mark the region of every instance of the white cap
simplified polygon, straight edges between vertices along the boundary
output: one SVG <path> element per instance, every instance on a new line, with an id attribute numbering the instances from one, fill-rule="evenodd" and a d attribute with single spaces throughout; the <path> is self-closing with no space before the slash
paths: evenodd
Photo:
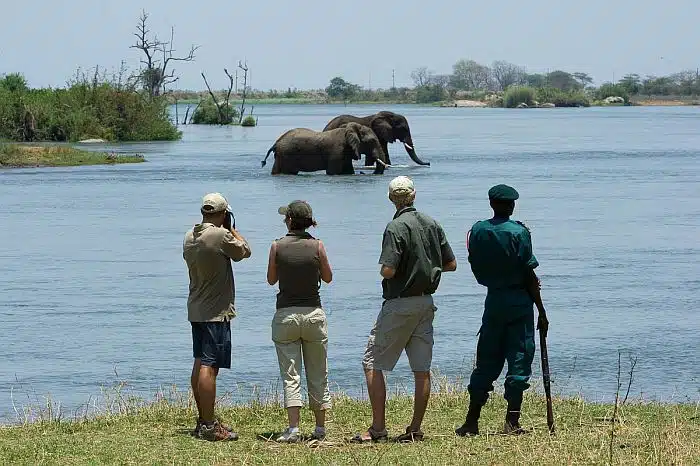
<path id="1" fill-rule="evenodd" d="M 411 194 L 415 190 L 413 181 L 409 178 L 405 176 L 398 176 L 391 180 L 389 184 L 389 195 L 393 194 L 399 196 Z"/>
<path id="2" fill-rule="evenodd" d="M 202 200 L 201 211 L 204 214 L 209 214 L 216 213 L 224 211 L 232 212 L 232 209 L 228 202 L 224 196 L 217 192 L 218 193 L 210 193 L 205 195 Z"/>

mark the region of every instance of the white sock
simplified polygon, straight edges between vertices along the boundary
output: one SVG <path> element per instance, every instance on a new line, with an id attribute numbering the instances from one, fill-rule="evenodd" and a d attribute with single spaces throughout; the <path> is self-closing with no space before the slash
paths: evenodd
<path id="1" fill-rule="evenodd" d="M 300 430 L 298 426 L 296 427 L 289 426 L 288 428 L 290 433 L 298 433 Z"/>

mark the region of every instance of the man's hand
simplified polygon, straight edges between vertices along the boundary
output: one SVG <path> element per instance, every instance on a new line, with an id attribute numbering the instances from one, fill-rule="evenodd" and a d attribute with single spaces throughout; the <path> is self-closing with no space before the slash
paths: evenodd
<path id="1" fill-rule="evenodd" d="M 542 329 L 545 335 L 547 334 L 549 322 L 547 318 L 546 313 L 542 312 L 538 312 L 537 330 L 538 330 Z"/>

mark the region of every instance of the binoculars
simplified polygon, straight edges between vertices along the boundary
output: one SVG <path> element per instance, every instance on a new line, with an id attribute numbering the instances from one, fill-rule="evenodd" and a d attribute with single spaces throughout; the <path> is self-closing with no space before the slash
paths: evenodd
<path id="1" fill-rule="evenodd" d="M 228 230 L 235 229 L 235 217 L 233 213 L 231 212 L 227 212 L 227 214 L 225 218 L 223 226 Z"/>

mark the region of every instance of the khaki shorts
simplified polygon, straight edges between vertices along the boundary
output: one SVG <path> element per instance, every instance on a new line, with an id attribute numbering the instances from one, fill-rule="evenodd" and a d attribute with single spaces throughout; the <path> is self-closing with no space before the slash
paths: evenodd
<path id="1" fill-rule="evenodd" d="M 431 294 L 414 297 L 398 298 L 384 301 L 383 305 L 370 334 L 363 360 L 363 368 L 368 369 L 390 371 L 394 368 L 404 348 L 413 372 L 426 372 L 430 370 L 432 359 L 434 312 L 438 309 L 434 306 Z"/>
<path id="2" fill-rule="evenodd" d="M 284 402 L 285 408 L 303 406 L 301 388 L 302 359 L 306 377 L 309 402 L 309 407 L 314 410 L 323 410 L 330 409 L 331 402 L 328 384 L 327 349 L 328 336 L 326 315 L 322 308 L 310 307 L 289 307 L 278 309 L 272 321 L 271 330 L 277 353 L 280 372 L 284 389 Z"/>

